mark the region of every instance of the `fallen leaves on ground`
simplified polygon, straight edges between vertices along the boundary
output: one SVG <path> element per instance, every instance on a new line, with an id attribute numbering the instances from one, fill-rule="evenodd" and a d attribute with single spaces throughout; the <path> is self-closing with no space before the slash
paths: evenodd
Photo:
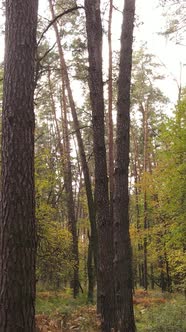
<path id="1" fill-rule="evenodd" d="M 136 305 L 141 305 L 145 308 L 146 308 L 154 304 L 162 304 L 166 303 L 166 299 L 163 297 L 159 295 L 160 296 L 153 296 L 154 294 L 155 293 L 151 291 L 149 292 L 145 290 L 137 290 L 133 298 L 133 303 Z"/>
<path id="2" fill-rule="evenodd" d="M 50 318 L 52 317 L 45 315 L 37 315 L 36 318 L 36 323 L 38 331 L 36 332 L 70 332 L 74 331 L 81 332 L 96 332 L 100 331 L 100 322 L 98 317 L 96 313 L 96 309 L 95 306 L 84 306 L 74 310 L 71 314 L 65 315 L 58 315 L 54 317 Z"/>
<path id="3" fill-rule="evenodd" d="M 96 307 L 92 305 L 83 306 L 78 306 L 77 308 L 73 308 L 71 312 L 65 313 L 64 314 L 56 312 L 52 315 L 40 314 L 36 316 L 37 332 L 84 332 L 100 332 L 100 320 L 96 312 Z M 137 290 L 134 295 L 133 300 L 134 304 L 138 306 L 139 305 L 140 312 L 146 311 L 151 306 L 165 303 L 167 300 L 163 296 L 152 291 Z M 54 296 L 55 294 L 47 292 L 40 293 L 41 298 L 48 300 Z"/>

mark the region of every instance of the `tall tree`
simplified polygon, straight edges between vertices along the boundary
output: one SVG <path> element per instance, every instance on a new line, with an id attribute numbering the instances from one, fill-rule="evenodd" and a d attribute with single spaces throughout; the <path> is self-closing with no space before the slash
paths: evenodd
<path id="1" fill-rule="evenodd" d="M 100 10 L 100 0 L 85 0 L 86 24 L 88 42 L 89 64 L 89 78 L 90 96 L 92 107 L 93 135 L 94 145 L 95 167 L 95 194 L 96 216 L 98 231 L 98 303 L 102 319 L 102 331 L 109 332 L 113 324 L 114 304 L 113 277 L 113 261 L 112 238 L 112 222 L 109 211 L 109 203 L 108 184 L 107 171 L 106 154 L 104 132 L 104 106 L 103 89 L 102 66 L 102 28 Z"/>
<path id="2" fill-rule="evenodd" d="M 67 206 L 69 222 L 69 228 L 72 234 L 73 242 L 73 252 L 75 260 L 74 272 L 73 283 L 74 297 L 78 296 L 79 290 L 79 261 L 78 244 L 77 221 L 75 213 L 75 205 L 73 192 L 72 179 L 73 181 L 72 174 L 72 169 L 70 151 L 69 130 L 68 126 L 67 113 L 67 104 L 65 92 L 65 85 L 63 80 L 62 93 L 62 109 L 61 109 L 63 124 L 63 133 L 64 139 L 63 137 L 64 147 L 64 160 L 65 158 L 64 166 L 65 164 L 64 171 L 64 176 L 67 198 Z"/>
<path id="3" fill-rule="evenodd" d="M 139 273 L 140 284 L 146 289 L 147 289 L 149 281 L 148 276 L 153 273 L 152 262 L 148 261 L 148 244 L 150 241 L 150 236 L 148 236 L 148 230 L 152 223 L 150 209 L 149 194 L 149 182 L 148 178 L 156 164 L 155 151 L 157 142 L 158 123 L 161 123 L 163 119 L 163 111 L 164 105 L 167 101 L 160 89 L 153 84 L 163 78 L 162 73 L 160 76 L 160 65 L 152 54 L 147 53 L 144 47 L 135 52 L 133 58 L 133 75 L 132 98 L 132 121 L 135 128 L 135 133 L 133 127 L 131 131 L 132 135 L 132 140 L 131 153 L 135 160 L 134 167 L 135 185 L 136 199 L 138 199 L 137 210 L 137 229 L 144 229 L 143 240 L 142 237 L 142 233 L 139 239 L 138 253 Z M 137 111 L 139 111 L 141 120 L 137 125 L 134 120 Z M 141 226 L 140 220 L 144 222 Z M 153 279 L 151 275 L 151 280 L 153 284 Z"/>
<path id="4" fill-rule="evenodd" d="M 117 331 L 124 332 L 134 332 L 135 328 L 132 293 L 132 255 L 129 231 L 129 203 L 128 180 L 129 154 L 129 142 L 130 120 L 130 90 L 131 78 L 132 56 L 133 32 L 135 8 L 135 0 L 125 0 L 125 4 L 123 12 L 123 20 L 121 40 L 120 67 L 118 85 L 117 121 L 116 154 L 115 179 L 114 215 L 114 251 L 115 255 L 114 260 L 115 289 L 116 303 L 116 313 Z"/>
<path id="5" fill-rule="evenodd" d="M 52 85 L 50 74 L 50 68 L 48 72 L 49 93 L 50 95 L 52 112 L 54 116 L 56 130 L 59 149 L 61 160 L 62 167 L 64 174 L 64 186 L 66 191 L 66 195 L 67 209 L 68 217 L 69 229 L 72 235 L 73 243 L 72 249 L 75 261 L 74 267 L 73 284 L 73 293 L 74 297 L 77 297 L 79 290 L 79 265 L 78 246 L 77 223 L 75 212 L 75 205 L 73 192 L 72 181 L 72 167 L 71 163 L 69 135 L 67 116 L 67 106 L 65 92 L 65 86 L 62 78 L 62 85 L 61 108 L 61 115 L 63 126 L 63 135 L 64 139 L 62 144 L 62 137 L 58 123 L 54 98 L 53 94 Z"/>
<path id="6" fill-rule="evenodd" d="M 146 177 L 148 163 L 148 135 L 149 137 L 148 130 L 148 107 L 146 108 L 143 107 L 143 105 L 141 105 L 143 117 L 143 147 L 144 151 L 143 155 L 144 157 L 143 166 L 143 170 Z M 143 265 L 143 280 L 144 288 L 146 291 L 148 287 L 147 272 L 147 237 L 145 233 L 143 244 L 143 251 L 144 256 Z M 146 232 L 148 228 L 147 209 L 147 199 L 146 182 L 146 178 L 144 180 L 145 184 L 144 193 L 143 201 L 144 199 L 143 210 L 143 215 L 144 231 Z"/>
<path id="7" fill-rule="evenodd" d="M 31 332 L 35 331 L 35 323 L 34 319 L 35 311 L 35 256 L 36 252 L 35 219 L 34 186 L 34 106 L 33 102 L 34 88 L 34 76 L 36 41 L 37 14 L 38 0 L 14 1 L 6 0 L 5 50 L 4 98 L 3 103 L 2 130 L 2 186 L 1 209 L 0 236 L 0 331 L 5 332 Z"/>
<path id="8" fill-rule="evenodd" d="M 54 22 L 54 27 L 58 49 L 60 61 L 61 72 L 61 76 L 64 82 L 67 92 L 69 104 L 71 110 L 73 122 L 74 127 L 78 145 L 79 149 L 81 164 L 85 182 L 85 186 L 87 198 L 88 207 L 91 230 L 90 243 L 94 253 L 94 262 L 96 268 L 97 266 L 97 232 L 95 218 L 95 212 L 94 203 L 91 184 L 91 180 L 88 165 L 86 158 L 84 143 L 81 135 L 80 126 L 77 114 L 75 102 L 73 96 L 69 75 L 65 59 L 63 48 L 61 43 L 59 30 L 58 27 L 57 22 Z M 53 5 L 51 0 L 49 0 L 49 3 L 53 21 L 55 18 L 55 13 Z"/>
<path id="9" fill-rule="evenodd" d="M 110 213 L 112 218 L 113 216 L 113 203 L 114 185 L 114 181 L 113 177 L 114 173 L 114 156 L 113 135 L 113 121 L 112 114 L 113 106 L 112 108 L 113 98 L 113 80 L 112 75 L 113 75 L 112 54 L 112 26 L 113 6 L 113 0 L 110 0 L 109 16 L 108 27 L 108 36 L 109 56 L 109 60 L 108 81 L 109 79 L 108 86 L 108 107 L 109 137 L 109 181 L 110 201 Z"/>

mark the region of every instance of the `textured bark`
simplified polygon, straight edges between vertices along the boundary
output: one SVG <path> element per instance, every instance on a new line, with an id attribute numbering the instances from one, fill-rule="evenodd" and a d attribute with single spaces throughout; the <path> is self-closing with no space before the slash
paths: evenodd
<path id="1" fill-rule="evenodd" d="M 147 211 L 147 200 L 146 175 L 148 167 L 148 118 L 148 108 L 141 105 L 142 112 L 143 116 L 143 147 L 144 151 L 143 156 L 144 159 L 143 164 L 143 172 L 145 179 L 144 177 L 145 182 L 144 187 L 143 208 L 143 224 L 145 233 L 143 243 L 143 259 L 144 271 L 143 278 L 144 276 L 143 283 L 144 289 L 147 290 L 148 286 L 148 279 L 147 260 L 147 235 L 146 233 L 148 228 Z"/>
<path id="2" fill-rule="evenodd" d="M 64 155 L 65 163 L 64 174 L 66 191 L 67 199 L 67 204 L 69 223 L 69 227 L 72 234 L 73 242 L 73 253 L 75 260 L 74 272 L 73 281 L 73 285 L 74 297 L 78 297 L 77 296 L 79 292 L 79 262 L 78 243 L 77 222 L 75 214 L 75 206 L 73 194 L 72 181 L 72 168 L 70 154 L 70 148 L 69 135 L 67 115 L 67 104 L 65 92 L 65 84 L 63 80 L 62 93 L 62 118 L 63 127 Z"/>
<path id="3" fill-rule="evenodd" d="M 138 185 L 140 182 L 140 175 L 139 177 L 140 168 L 138 163 L 139 157 L 137 142 L 134 130 L 135 129 L 131 127 L 131 136 L 133 141 L 134 149 L 134 155 L 133 168 L 134 176 L 135 190 L 134 195 L 135 193 L 135 200 L 136 220 L 136 225 L 138 236 L 138 252 L 140 257 L 140 253 L 143 248 L 140 237 L 139 233 L 140 231 L 140 215 L 139 196 L 139 190 Z M 142 286 L 143 284 L 141 269 L 141 262 L 137 262 L 137 272 L 138 276 L 137 280 L 139 280 L 139 285 Z"/>
<path id="4" fill-rule="evenodd" d="M 134 332 L 135 330 L 134 314 L 133 310 L 132 289 L 133 285 L 132 278 L 132 254 L 129 231 L 129 203 L 128 180 L 129 152 L 129 140 L 130 118 L 130 89 L 131 77 L 132 55 L 133 31 L 135 7 L 135 0 L 125 0 L 121 40 L 120 67 L 118 86 L 117 120 L 116 155 L 115 178 L 114 214 L 114 251 L 115 255 L 114 260 L 115 289 L 116 303 L 116 320 L 117 324 L 116 329 L 119 332 Z"/>
<path id="5" fill-rule="evenodd" d="M 5 50 L 4 98 L 3 103 L 2 130 L 2 186 L 1 209 L 0 232 L 0 332 L 31 332 L 35 331 L 35 266 L 36 244 L 35 210 L 34 193 L 34 106 L 33 102 L 34 88 L 34 75 L 36 43 L 37 9 L 37 0 L 14 1 L 6 0 Z"/>
<path id="6" fill-rule="evenodd" d="M 147 236 L 145 232 L 143 243 L 143 286 L 146 291 L 148 288 L 148 278 L 147 261 Z M 147 196 L 146 191 L 145 189 L 144 198 L 144 205 L 143 203 L 144 212 L 143 210 L 144 215 L 143 219 L 144 225 L 144 230 L 146 233 L 148 228 L 147 221 Z"/>
<path id="7" fill-rule="evenodd" d="M 109 332 L 113 324 L 114 304 L 113 277 L 113 261 L 112 238 L 112 221 L 110 217 L 109 210 L 108 180 L 107 173 L 106 154 L 104 132 L 104 105 L 103 92 L 102 69 L 102 30 L 100 12 L 100 0 L 85 0 L 86 24 L 88 42 L 89 64 L 89 78 L 90 96 L 92 108 L 93 134 L 95 163 L 95 192 L 96 218 L 98 229 L 98 301 L 98 305 L 100 310 L 102 321 L 102 331 Z"/>
<path id="8" fill-rule="evenodd" d="M 92 241 L 90 235 L 89 237 L 88 253 L 87 262 L 87 268 L 89 284 L 88 285 L 88 302 L 93 303 L 94 291 L 94 282 L 95 280 L 94 275 L 94 271 L 92 263 L 93 257 L 93 246 Z"/>
<path id="9" fill-rule="evenodd" d="M 113 122 L 112 113 L 113 93 L 113 86 L 112 88 L 113 82 L 112 75 L 113 71 L 112 58 L 112 24 L 113 4 L 113 0 L 110 0 L 109 16 L 108 29 L 108 36 L 109 56 L 109 72 L 108 79 L 109 77 L 108 88 L 108 108 L 109 128 L 109 181 L 110 201 L 110 215 L 112 219 L 113 217 L 113 204 L 114 184 L 114 177 L 113 179 L 114 173 L 114 154 L 113 133 Z"/>

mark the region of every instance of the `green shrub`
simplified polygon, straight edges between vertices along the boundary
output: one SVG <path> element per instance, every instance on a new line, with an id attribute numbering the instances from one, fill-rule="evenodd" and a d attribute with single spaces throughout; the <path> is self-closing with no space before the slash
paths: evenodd
<path id="1" fill-rule="evenodd" d="M 185 332 L 186 330 L 186 304 L 185 302 L 175 303 L 177 302 L 173 303 L 169 303 L 162 305 L 157 306 L 150 309 L 145 316 L 146 320 L 146 328 L 142 330 L 144 331 L 142 332 Z"/>

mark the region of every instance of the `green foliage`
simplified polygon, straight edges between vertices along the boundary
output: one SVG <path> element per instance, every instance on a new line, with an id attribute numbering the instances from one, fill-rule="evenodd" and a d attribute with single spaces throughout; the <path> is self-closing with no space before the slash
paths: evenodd
<path id="1" fill-rule="evenodd" d="M 38 241 L 37 260 L 37 278 L 39 284 L 44 284 L 46 288 L 50 288 L 52 289 L 64 286 L 64 282 L 69 279 L 72 274 L 74 263 L 74 259 L 72 253 L 72 237 L 69 231 L 64 226 L 65 223 L 62 217 L 61 202 L 62 192 L 61 188 L 60 167 L 58 170 L 58 161 L 48 146 L 48 142 L 43 135 L 40 139 L 40 149 L 36 149 L 35 168 L 36 198 L 36 216 L 38 225 L 37 230 Z"/>
<path id="2" fill-rule="evenodd" d="M 144 84 L 141 90 L 139 89 L 140 83 L 140 79 L 137 80 L 137 84 L 133 88 L 134 96 L 133 103 L 144 104 L 150 98 L 146 109 L 148 117 L 148 142 L 147 157 L 148 167 L 145 173 L 143 169 L 144 156 L 143 133 L 140 129 L 139 121 L 133 122 L 131 151 L 133 155 L 138 152 L 136 165 L 138 169 L 138 176 L 137 181 L 134 186 L 134 192 L 131 196 L 131 233 L 133 245 L 134 258 L 134 273 L 137 269 L 138 264 L 143 264 L 143 239 L 146 235 L 147 242 L 148 279 L 151 280 L 150 269 L 153 264 L 153 278 L 157 285 L 161 286 L 163 276 L 165 283 L 169 278 L 169 290 L 184 290 L 186 286 L 185 282 L 186 278 L 186 258 L 185 254 L 186 242 L 186 175 L 186 96 L 183 89 L 182 97 L 172 117 L 169 118 L 159 112 L 159 100 L 161 101 L 153 88 L 148 82 L 148 74 L 151 80 L 154 74 L 153 69 L 153 65 L 151 62 L 143 63 L 141 59 L 137 66 L 141 64 L 135 75 L 139 76 Z M 146 198 L 146 215 L 148 226 L 144 231 L 144 194 Z M 152 57 L 148 56 L 146 60 L 150 61 Z M 137 215 L 136 203 L 138 206 L 138 218 Z M 134 165 L 132 171 L 135 175 Z M 137 193 L 137 204 L 136 202 L 136 192 Z"/>
<path id="3" fill-rule="evenodd" d="M 77 307 L 82 306 L 86 304 L 86 294 L 84 294 L 78 297 L 78 299 L 74 299 L 72 296 L 71 291 L 69 294 L 68 290 L 66 291 L 61 293 L 59 292 L 55 294 L 50 293 L 48 292 L 44 292 L 38 293 L 36 301 L 36 313 L 39 314 L 45 314 L 49 315 L 54 316 L 57 314 L 63 314 L 68 315 L 74 311 Z"/>
<path id="4" fill-rule="evenodd" d="M 186 235 L 186 189 L 185 185 L 186 181 L 186 129 L 185 125 L 186 121 L 186 100 L 185 96 L 178 106 L 173 119 L 168 119 L 161 127 L 161 134 L 160 138 L 161 144 L 160 149 L 158 152 L 158 165 L 154 171 L 153 178 L 155 185 L 156 195 L 158 195 L 158 209 L 155 216 L 159 217 L 161 228 L 163 224 L 164 229 L 162 233 L 161 244 L 163 241 L 167 254 L 175 287 L 185 288 L 184 279 L 185 281 L 186 260 L 184 251 Z"/>
<path id="5" fill-rule="evenodd" d="M 63 226 L 59 209 L 59 206 L 55 206 L 55 201 L 59 194 L 57 188 L 58 178 L 55 172 L 55 168 L 53 164 L 53 159 L 48 150 L 45 149 L 40 151 L 40 155 L 38 159 L 36 159 L 36 204 L 36 216 L 38 224 L 38 240 L 37 263 L 37 276 L 38 280 L 52 287 L 59 287 L 66 277 L 68 281 L 70 275 L 71 275 L 74 263 L 72 252 L 72 238 L 70 232 Z"/>
<path id="6" fill-rule="evenodd" d="M 156 306 L 150 309 L 147 313 L 145 317 L 146 319 L 146 328 L 143 328 L 143 332 L 184 332 L 186 329 L 186 315 L 185 317 L 186 307 L 185 302 L 180 302 L 182 303 L 169 303 Z"/>
<path id="7" fill-rule="evenodd" d="M 154 292 L 145 297 L 141 296 L 138 300 L 142 300 L 135 306 L 135 313 L 137 328 L 137 332 L 185 332 L 186 324 L 185 312 L 186 308 L 185 300 L 178 296 L 174 296 L 174 301 L 170 295 L 168 299 L 164 298 L 158 293 Z M 60 317 L 68 321 L 69 326 L 78 325 L 80 331 L 92 331 L 92 330 L 98 319 L 96 316 L 95 307 L 86 305 L 86 294 L 81 295 L 77 299 L 73 299 L 71 294 L 67 291 L 54 293 L 48 292 L 42 292 L 38 293 L 36 304 L 36 310 L 37 314 L 42 314 L 47 315 L 52 318 L 55 317 L 59 318 Z M 157 305 L 158 301 L 154 301 L 158 298 L 164 300 L 165 303 Z M 95 330 L 98 331 L 99 321 Z"/>
<path id="8" fill-rule="evenodd" d="M 162 65 L 158 61 L 154 55 L 148 53 L 146 48 L 143 45 L 138 51 L 134 53 L 133 58 L 132 84 L 132 105 L 138 104 L 139 106 L 143 103 L 148 104 L 148 108 L 152 110 L 160 111 L 161 110 L 160 106 L 167 102 L 167 98 L 163 95 L 162 91 L 158 87 L 158 82 L 162 80 L 164 77 L 162 74 Z"/>
<path id="9" fill-rule="evenodd" d="M 166 26 L 161 34 L 170 39 L 170 40 L 174 40 L 177 44 L 181 44 L 185 41 L 186 21 L 185 17 L 186 17 L 185 12 L 186 8 L 185 5 L 185 1 L 175 0 L 162 0 L 160 1 L 164 8 L 164 15 L 166 19 Z"/>
<path id="10" fill-rule="evenodd" d="M 84 294 L 75 299 L 65 291 L 65 292 L 53 294 L 49 293 L 39 293 L 37 297 L 36 304 L 36 319 L 37 325 L 42 331 L 43 329 L 55 331 L 51 327 L 59 327 L 64 331 L 78 330 L 79 332 L 83 332 L 87 331 L 92 332 L 96 332 L 100 331 L 100 321 L 97 315 L 96 311 L 96 307 L 92 305 L 87 305 L 86 300 L 86 294 Z"/>
<path id="11" fill-rule="evenodd" d="M 41 222 L 40 220 L 38 227 L 38 241 L 37 264 L 37 276 L 39 280 L 51 287 L 54 288 L 54 287 L 59 288 L 64 280 L 69 278 L 72 273 L 74 262 L 72 252 L 72 239 L 71 235 L 68 230 L 62 228 L 58 222 L 45 222 L 47 221 Z"/>

